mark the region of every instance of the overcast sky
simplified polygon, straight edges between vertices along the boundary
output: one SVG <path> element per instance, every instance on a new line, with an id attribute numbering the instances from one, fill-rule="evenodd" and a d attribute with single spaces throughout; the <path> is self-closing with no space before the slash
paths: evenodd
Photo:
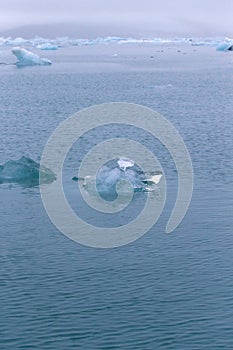
<path id="1" fill-rule="evenodd" d="M 62 28 L 58 24 L 64 23 L 64 35 L 68 35 L 67 31 L 69 31 L 72 26 L 76 27 L 77 37 L 80 37 L 79 30 L 84 27 L 88 30 L 93 31 L 93 28 L 104 28 L 104 32 L 108 35 L 117 34 L 118 30 L 120 35 L 131 32 L 140 35 L 161 35 L 206 36 L 229 36 L 233 37 L 233 26 L 232 22 L 233 8 L 233 0 L 118 0 L 0 0 L 0 33 L 11 33 L 22 35 L 22 30 L 16 28 L 28 26 L 29 37 L 31 29 L 33 35 L 42 33 L 34 33 L 32 29 L 32 25 L 36 25 L 36 30 L 42 32 L 51 30 L 54 35 L 61 35 Z"/>

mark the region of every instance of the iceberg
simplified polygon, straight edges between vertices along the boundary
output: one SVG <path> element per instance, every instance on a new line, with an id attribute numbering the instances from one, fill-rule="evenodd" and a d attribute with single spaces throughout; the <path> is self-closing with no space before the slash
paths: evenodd
<path id="1" fill-rule="evenodd" d="M 87 192 L 92 192 L 96 191 L 103 197 L 107 197 L 111 196 L 116 197 L 118 192 L 127 193 L 133 189 L 134 192 L 150 192 L 156 190 L 158 184 L 163 176 L 161 171 L 156 171 L 145 174 L 134 161 L 127 158 L 119 158 L 110 161 L 103 166 L 98 172 L 96 176 L 92 176 L 88 175 L 83 178 L 73 177 L 73 180 L 79 181 Z"/>
<path id="2" fill-rule="evenodd" d="M 231 42 L 222 42 L 224 43 L 219 44 L 216 49 L 218 51 L 233 51 L 233 43 Z"/>
<path id="3" fill-rule="evenodd" d="M 40 183 L 51 183 L 56 179 L 56 175 L 49 169 L 43 166 L 36 162 L 30 158 L 24 156 L 17 160 L 16 161 L 12 160 L 8 161 L 2 165 L 0 165 L 0 183 L 17 183 L 25 185 L 34 186 L 38 185 L 40 181 Z"/>
<path id="4" fill-rule="evenodd" d="M 51 61 L 46 58 L 41 58 L 36 54 L 32 52 L 22 48 L 18 47 L 14 47 L 11 51 L 16 56 L 18 60 L 16 63 L 17 66 L 20 67 L 38 65 L 51 65 L 52 63 Z"/>

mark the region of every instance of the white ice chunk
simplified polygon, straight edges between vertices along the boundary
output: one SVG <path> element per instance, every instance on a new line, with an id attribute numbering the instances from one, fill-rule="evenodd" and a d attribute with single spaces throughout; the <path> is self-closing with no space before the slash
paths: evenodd
<path id="1" fill-rule="evenodd" d="M 152 176 L 147 178 L 148 183 L 150 181 L 157 185 L 157 183 L 158 185 L 162 177 L 162 174 L 156 174 L 158 175 L 154 175 Z"/>
<path id="2" fill-rule="evenodd" d="M 118 163 L 119 167 L 125 171 L 128 167 L 133 167 L 135 163 L 131 160 L 126 158 L 120 158 L 117 163 Z"/>

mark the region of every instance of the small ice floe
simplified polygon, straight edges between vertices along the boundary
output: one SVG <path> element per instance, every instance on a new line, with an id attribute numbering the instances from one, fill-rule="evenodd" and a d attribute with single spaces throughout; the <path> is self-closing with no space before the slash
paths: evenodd
<path id="1" fill-rule="evenodd" d="M 121 170 L 126 171 L 127 168 L 132 167 L 136 164 L 133 161 L 126 158 L 119 158 L 119 160 L 117 162 L 118 166 L 119 164 L 120 169 L 123 169 Z"/>
<path id="2" fill-rule="evenodd" d="M 174 85 L 170 84 L 165 84 L 163 85 L 150 85 L 146 86 L 147 89 L 151 89 L 160 88 L 158 89 L 162 88 L 160 89 L 166 88 L 170 88 Z"/>
<path id="3" fill-rule="evenodd" d="M 11 51 L 16 56 L 18 60 L 15 64 L 19 67 L 29 66 L 38 65 L 51 65 L 52 63 L 49 59 L 45 58 L 41 58 L 36 54 L 23 48 L 18 47 L 14 47 Z"/>

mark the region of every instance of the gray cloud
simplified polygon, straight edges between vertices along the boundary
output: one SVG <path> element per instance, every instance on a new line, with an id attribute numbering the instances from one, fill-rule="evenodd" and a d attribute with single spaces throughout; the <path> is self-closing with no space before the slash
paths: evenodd
<path id="1" fill-rule="evenodd" d="M 163 33 L 169 35 L 181 35 L 185 36 L 192 35 L 204 36 L 219 35 L 233 36 L 232 20 L 233 2 L 230 0 L 215 0 L 215 2 L 210 0 L 152 0 L 136 1 L 130 0 L 68 0 L 64 1 L 50 0 L 31 1 L 25 0 L 1 0 L 0 7 L 0 31 L 3 31 L 23 26 L 54 24 L 62 23 L 77 26 L 85 25 L 87 27 L 101 26 L 106 28 L 106 36 L 111 28 L 121 28 L 121 32 L 125 28 L 141 35 L 154 35 Z"/>

